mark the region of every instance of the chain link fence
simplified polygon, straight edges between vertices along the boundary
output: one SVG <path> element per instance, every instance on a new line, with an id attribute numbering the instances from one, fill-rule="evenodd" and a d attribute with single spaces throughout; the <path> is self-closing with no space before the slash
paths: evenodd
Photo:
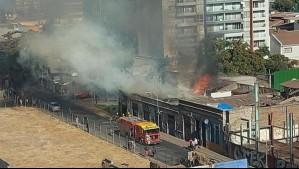
<path id="1" fill-rule="evenodd" d="M 95 118 L 83 112 L 75 111 L 70 108 L 67 111 L 62 109 L 58 111 L 53 111 L 49 102 L 44 101 L 34 98 L 29 98 L 19 99 L 15 96 L 10 97 L 12 98 L 6 100 L 0 101 L 0 107 L 4 108 L 9 107 L 14 107 L 19 106 L 36 108 L 49 115 L 61 120 L 82 130 L 101 139 L 113 144 L 126 150 L 136 154 L 153 161 L 152 159 L 157 159 L 160 161 L 159 166 L 162 167 L 167 167 L 171 166 L 178 165 L 182 159 L 179 159 L 172 155 L 174 152 L 170 152 L 165 148 L 158 146 L 150 145 L 148 146 L 138 142 L 128 137 L 121 133 L 116 121 L 117 117 L 113 117 L 109 119 L 105 119 Z M 153 155 L 154 146 L 156 150 L 154 156 Z"/>

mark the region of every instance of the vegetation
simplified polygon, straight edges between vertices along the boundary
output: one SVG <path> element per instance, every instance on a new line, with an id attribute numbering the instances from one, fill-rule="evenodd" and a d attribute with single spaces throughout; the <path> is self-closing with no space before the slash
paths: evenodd
<path id="1" fill-rule="evenodd" d="M 118 112 L 118 106 L 116 105 L 96 105 L 96 107 L 107 112 L 112 113 L 114 114 Z"/>
<path id="2" fill-rule="evenodd" d="M 273 3 L 273 8 L 279 11 L 284 12 L 296 11 L 298 9 L 299 1 L 295 0 L 275 0 L 274 5 Z"/>
<path id="3" fill-rule="evenodd" d="M 269 49 L 265 46 L 261 46 L 257 51 L 252 51 L 249 45 L 241 40 L 235 41 L 227 41 L 220 39 L 214 40 L 214 46 L 210 52 L 212 57 L 217 64 L 218 68 L 220 72 L 229 76 L 246 75 L 255 76 L 259 74 L 266 74 L 266 71 L 269 70 L 272 72 L 280 70 L 285 70 L 293 67 L 296 62 L 289 59 L 283 55 L 277 54 L 271 56 Z M 269 57 L 269 59 L 264 59 L 265 55 Z"/>

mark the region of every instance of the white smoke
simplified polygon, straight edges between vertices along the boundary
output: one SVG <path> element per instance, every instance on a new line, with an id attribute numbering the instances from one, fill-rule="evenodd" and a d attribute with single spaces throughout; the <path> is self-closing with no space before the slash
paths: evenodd
<path id="1" fill-rule="evenodd" d="M 51 33 L 47 34 L 38 34 L 30 36 L 26 38 L 26 52 L 38 57 L 42 60 L 46 60 L 48 65 L 55 66 L 53 61 L 60 57 L 63 66 L 69 66 L 79 74 L 80 82 L 86 85 L 92 84 L 105 89 L 108 91 L 114 91 L 121 90 L 127 93 L 134 93 L 143 94 L 147 91 L 152 91 L 165 96 L 169 95 L 174 96 L 176 95 L 176 88 L 167 84 L 158 84 L 145 78 L 135 78 L 124 71 L 124 63 L 134 59 L 135 55 L 133 49 L 126 48 L 119 42 L 117 38 L 110 34 L 103 28 L 97 25 L 90 23 L 78 23 L 71 26 L 62 26 Z M 25 62 L 28 57 L 29 56 L 21 53 L 21 64 Z"/>

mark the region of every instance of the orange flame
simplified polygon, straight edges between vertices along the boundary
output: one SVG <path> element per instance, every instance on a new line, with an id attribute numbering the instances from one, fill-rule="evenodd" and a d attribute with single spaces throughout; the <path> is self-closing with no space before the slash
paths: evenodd
<path id="1" fill-rule="evenodd" d="M 193 93 L 199 95 L 201 95 L 204 91 L 205 88 L 208 87 L 209 84 L 211 80 L 211 77 L 207 74 L 203 75 L 205 76 L 200 77 L 198 81 L 196 81 L 193 87 Z"/>

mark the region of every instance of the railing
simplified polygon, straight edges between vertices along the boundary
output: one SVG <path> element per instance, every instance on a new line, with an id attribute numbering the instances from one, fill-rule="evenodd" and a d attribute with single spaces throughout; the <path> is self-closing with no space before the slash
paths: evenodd
<path id="1" fill-rule="evenodd" d="M 0 108 L 17 107 L 31 107 L 36 108 L 43 112 L 67 123 L 99 138 L 115 145 L 119 147 L 148 159 L 151 161 L 154 158 L 160 160 L 159 166 L 163 167 L 167 167 L 176 165 L 180 165 L 177 163 L 182 160 L 178 159 L 172 155 L 173 153 L 161 148 L 158 146 L 155 147 L 157 152 L 153 158 L 151 151 L 152 153 L 153 146 L 147 146 L 135 141 L 135 140 L 128 137 L 121 133 L 117 124 L 116 121 L 117 118 L 111 117 L 113 118 L 102 120 L 104 119 L 95 119 L 91 120 L 91 117 L 87 115 L 83 112 L 75 111 L 70 108 L 68 111 L 52 111 L 49 103 L 35 98 L 27 98 L 19 99 L 15 96 L 13 96 L 8 99 L 0 101 Z"/>

